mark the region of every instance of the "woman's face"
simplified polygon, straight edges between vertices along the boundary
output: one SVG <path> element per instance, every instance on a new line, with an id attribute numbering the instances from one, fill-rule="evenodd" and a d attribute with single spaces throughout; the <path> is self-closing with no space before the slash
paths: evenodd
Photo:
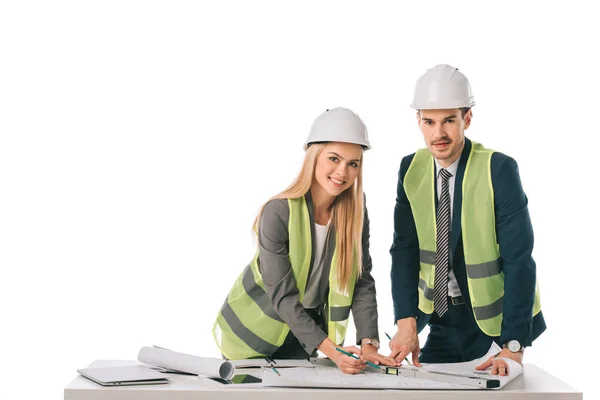
<path id="1" fill-rule="evenodd" d="M 324 148 L 317 160 L 314 180 L 330 195 L 334 197 L 337 196 L 352 185 L 358 176 L 363 150 L 360 145 L 340 142 L 329 142 Z"/>

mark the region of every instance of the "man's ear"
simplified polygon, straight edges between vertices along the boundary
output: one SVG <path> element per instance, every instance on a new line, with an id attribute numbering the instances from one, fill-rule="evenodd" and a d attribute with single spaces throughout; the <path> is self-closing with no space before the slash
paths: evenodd
<path id="1" fill-rule="evenodd" d="M 470 108 L 469 110 L 466 114 L 464 118 L 464 128 L 466 131 L 470 125 L 472 118 L 472 111 Z"/>
<path id="2" fill-rule="evenodd" d="M 420 110 L 417 110 L 416 115 L 419 126 L 420 125 L 421 119 Z"/>

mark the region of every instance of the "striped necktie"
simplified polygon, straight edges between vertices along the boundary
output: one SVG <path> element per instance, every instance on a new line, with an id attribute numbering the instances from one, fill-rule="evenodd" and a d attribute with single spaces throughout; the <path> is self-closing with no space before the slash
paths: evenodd
<path id="1" fill-rule="evenodd" d="M 445 169 L 441 168 L 439 175 L 441 180 L 441 193 L 436 216 L 437 231 L 436 238 L 435 273 L 434 284 L 434 309 L 439 317 L 443 316 L 448 309 L 447 297 L 448 295 L 448 278 L 449 256 L 450 222 L 450 211 L 449 178 L 453 175 Z"/>

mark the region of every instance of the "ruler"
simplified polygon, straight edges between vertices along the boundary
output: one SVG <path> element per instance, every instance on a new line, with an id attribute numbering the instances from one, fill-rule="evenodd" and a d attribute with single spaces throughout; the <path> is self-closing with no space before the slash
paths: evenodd
<path id="1" fill-rule="evenodd" d="M 408 366 L 399 368 L 393 367 L 382 367 L 384 374 L 395 375 L 409 378 L 424 379 L 441 382 L 461 384 L 471 386 L 488 389 L 499 388 L 500 386 L 500 380 L 497 378 L 487 377 L 475 375 L 436 371 L 430 371 L 414 367 L 408 367 Z"/>

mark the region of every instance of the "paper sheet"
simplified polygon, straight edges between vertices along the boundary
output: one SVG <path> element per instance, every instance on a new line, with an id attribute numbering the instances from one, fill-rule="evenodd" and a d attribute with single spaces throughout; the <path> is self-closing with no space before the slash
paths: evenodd
<path id="1" fill-rule="evenodd" d="M 142 363 L 171 370 L 180 371 L 210 377 L 219 378 L 227 380 L 233 376 L 235 368 L 229 361 L 215 358 L 210 358 L 197 356 L 176 352 L 155 346 L 151 347 L 145 346 L 140 351 L 138 355 L 138 360 Z"/>
<path id="2" fill-rule="evenodd" d="M 354 375 L 343 374 L 337 367 L 327 367 L 320 366 L 311 369 L 305 368 L 283 369 L 278 371 L 282 376 L 277 376 L 273 370 L 265 369 L 263 373 L 263 386 L 295 387 L 361 389 L 449 389 L 470 390 L 475 388 L 461 385 L 410 378 L 406 378 L 373 372 L 366 372 Z"/>
<path id="3" fill-rule="evenodd" d="M 362 373 L 354 375 L 343 374 L 337 367 L 324 365 L 325 363 L 319 362 L 315 368 L 295 368 L 279 370 L 280 376 L 270 369 L 265 369 L 263 373 L 263 386 L 338 388 L 409 389 L 444 389 L 467 390 L 481 390 L 477 387 L 445 382 L 433 381 L 425 379 L 410 378 L 392 375 L 385 375 L 370 367 Z M 487 354 L 479 359 L 468 362 L 447 364 L 424 364 L 423 369 L 429 371 L 448 372 L 468 376 L 474 374 L 474 367 L 481 364 L 491 356 L 501 350 L 494 342 Z M 510 376 L 502 377 L 479 371 L 478 376 L 491 377 L 500 381 L 500 388 L 523 373 L 522 365 L 508 359 Z"/>
<path id="4" fill-rule="evenodd" d="M 421 364 L 423 365 L 422 369 L 433 372 L 437 371 L 442 372 L 447 372 L 469 376 L 473 376 L 475 374 L 485 376 L 492 376 L 500 381 L 500 387 L 504 386 L 515 378 L 523 373 L 523 369 L 522 365 L 510 359 L 503 358 L 508 365 L 509 372 L 508 376 L 491 375 L 488 370 L 484 375 L 483 371 L 475 372 L 475 367 L 481 364 L 492 356 L 501 351 L 500 345 L 499 347 L 494 341 L 485 356 L 472 361 L 459 363 L 437 364 Z"/>

